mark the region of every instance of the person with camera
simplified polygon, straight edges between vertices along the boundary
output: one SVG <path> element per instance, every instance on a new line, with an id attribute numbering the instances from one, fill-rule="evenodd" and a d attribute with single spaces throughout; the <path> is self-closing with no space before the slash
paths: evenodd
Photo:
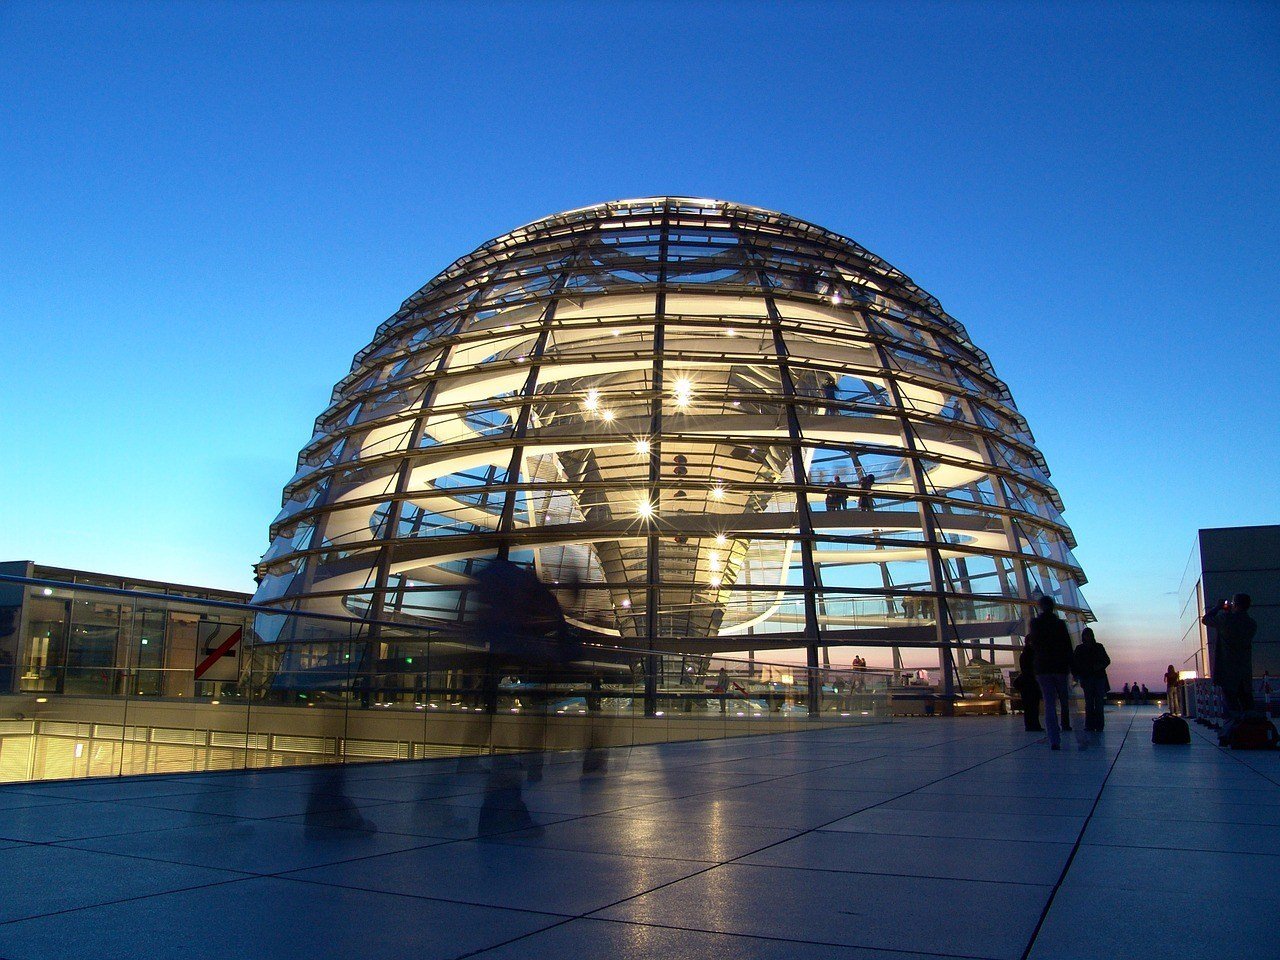
<path id="1" fill-rule="evenodd" d="M 1215 642 L 1212 649 L 1212 677 L 1214 684 L 1221 688 L 1223 699 L 1229 716 L 1238 716 L 1254 708 L 1252 685 L 1253 662 L 1252 657 L 1252 642 L 1258 626 L 1248 612 L 1252 600 L 1248 594 L 1238 593 L 1230 600 L 1222 600 L 1209 609 L 1202 618 L 1202 624 L 1215 630 Z"/>

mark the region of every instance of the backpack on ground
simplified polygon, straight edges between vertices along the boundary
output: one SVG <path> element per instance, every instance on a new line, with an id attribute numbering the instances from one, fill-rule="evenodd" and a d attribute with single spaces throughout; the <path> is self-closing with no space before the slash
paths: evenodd
<path id="1" fill-rule="evenodd" d="M 1163 745 L 1186 745 L 1191 743 L 1190 729 L 1186 721 L 1182 718 L 1169 713 L 1164 713 L 1153 721 L 1152 743 Z"/>
<path id="2" fill-rule="evenodd" d="M 1280 741 L 1280 734 L 1273 723 L 1263 714 L 1256 712 L 1248 712 L 1224 727 L 1220 737 L 1220 744 L 1234 749 L 1261 750 L 1275 749 Z"/>

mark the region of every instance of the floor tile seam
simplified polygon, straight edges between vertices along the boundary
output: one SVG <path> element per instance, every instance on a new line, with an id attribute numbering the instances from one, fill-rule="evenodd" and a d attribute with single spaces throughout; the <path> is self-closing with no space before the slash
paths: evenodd
<path id="1" fill-rule="evenodd" d="M 1082 813 L 1078 814 L 1011 811 L 1004 810 L 1000 811 L 947 811 L 901 807 L 892 807 L 892 811 L 904 813 L 944 813 L 949 812 L 966 815 L 973 814 L 1025 817 L 1042 817 L 1055 819 L 1068 818 L 1079 818 L 1086 815 Z M 1033 798 L 1038 800 L 1061 799 L 1076 799 L 1074 798 Z M 928 794 L 928 796 L 949 796 L 946 794 L 935 794 Z"/>
<path id="2" fill-rule="evenodd" d="M 952 883 L 964 883 L 987 884 L 1038 889 L 1048 888 L 1053 884 L 971 877 L 944 876 L 924 873 L 903 873 L 887 871 L 861 869 L 857 870 L 831 867 L 807 867 L 788 864 L 734 861 L 718 864 L 724 866 L 792 871 L 799 873 L 821 873 L 845 876 L 890 877 L 905 879 L 921 879 Z M 1066 843 L 1057 843 L 1056 846 L 1066 846 Z"/>
<path id="3" fill-rule="evenodd" d="M 397 891 L 294 875 L 316 868 L 308 867 L 276 874 L 259 876 L 251 879 L 272 879 L 298 883 L 338 890 L 354 890 L 362 892 L 451 905 L 472 907 L 555 919 L 561 922 L 551 925 L 555 926 L 582 918 L 578 914 L 496 904 L 478 901 L 426 895 L 404 891 Z"/>
<path id="4" fill-rule="evenodd" d="M 1093 819 L 1101 821 L 1129 821 L 1148 822 L 1213 824 L 1227 826 L 1267 827 L 1280 828 L 1280 820 L 1275 822 L 1244 821 L 1225 819 L 1208 819 L 1202 816 L 1195 816 L 1184 812 L 1183 816 L 1175 817 L 1161 816 L 1151 813 L 1145 813 L 1141 816 L 1122 816 L 1103 814 L 1095 815 Z"/>
<path id="5" fill-rule="evenodd" d="M 190 829 L 206 826 L 225 826 L 227 823 L 217 823 L 195 824 L 188 823 L 174 826 L 160 827 L 149 827 L 116 833 L 97 834 L 88 836 L 58 838 L 53 840 L 18 840 L 0 835 L 0 840 L 12 839 L 16 842 L 51 845 L 147 834 L 162 833 L 175 830 Z M 244 818 L 219 817 L 231 823 Z"/>
<path id="6" fill-rule="evenodd" d="M 603 917 L 584 917 L 573 919 L 586 919 L 597 922 L 639 927 L 649 927 L 657 929 L 735 937 L 759 941 L 825 947 L 847 950 L 864 950 L 889 954 L 899 954 L 910 957 L 926 957 L 941 960 L 1001 960 L 990 956 L 971 954 L 939 953 L 931 951 L 859 944 L 840 943 L 828 941 L 769 936 L 745 932 L 718 930 L 701 927 Z M 478 954 L 472 953 L 463 955 L 469 958 Z M 491 951 L 497 947 L 484 948 Z"/>
<path id="7" fill-rule="evenodd" d="M 1057 880 L 1053 886 L 1037 920 L 1021 956 L 1021 960 L 1028 960 L 1057 895 L 1070 871 L 1097 806 L 1100 801 L 1110 774 L 1109 770 L 1108 777 L 1104 778 L 1088 814 L 1085 818 L 1078 835 L 1069 853 Z M 1120 744 L 1112 761 L 1111 770 L 1115 767 L 1127 743 L 1136 718 L 1136 711 L 1126 728 Z"/>
<path id="8" fill-rule="evenodd" d="M 548 843 L 526 844 L 485 838 L 477 838 L 475 842 L 488 842 L 515 849 L 531 851 L 549 851 L 563 853 L 613 857 L 654 861 L 676 864 L 682 863 L 717 866 L 722 865 L 725 861 L 703 858 L 668 856 L 653 854 L 644 854 L 622 851 L 607 851 L 591 850 Z"/>
<path id="9" fill-rule="evenodd" d="M 1092 840 L 1082 845 L 1120 850 L 1128 849 L 1135 850 L 1152 850 L 1204 854 L 1248 855 L 1272 858 L 1280 858 L 1280 852 L 1276 853 L 1248 850 L 1235 850 L 1218 847 L 1196 846 L 1173 846 L 1118 842 L 1110 843 L 1096 840 Z"/>
<path id="10" fill-rule="evenodd" d="M 265 872 L 224 867 L 217 867 L 186 861 L 172 860 L 161 857 L 145 856 L 135 853 L 117 853 L 113 851 L 98 850 L 91 847 L 74 845 L 85 841 L 69 841 L 48 845 L 61 846 L 89 853 L 102 853 L 150 862 L 165 863 L 195 869 L 220 870 L 245 874 L 251 877 L 271 877 L 293 870 L 309 869 L 334 866 L 393 854 L 425 849 L 454 842 L 447 838 L 430 838 L 396 834 L 416 839 L 433 840 L 434 842 L 417 844 L 392 850 L 385 850 L 378 853 L 364 855 L 309 865 L 305 867 L 292 867 L 284 871 L 273 871 Z M 86 838 L 90 840 L 102 838 Z"/>
<path id="11" fill-rule="evenodd" d="M 657 891 L 666 887 L 701 875 L 724 866 L 737 863 L 749 856 L 753 856 L 783 843 L 789 843 L 801 836 L 819 831 L 825 827 L 864 811 L 860 810 L 852 814 L 847 814 L 810 828 L 801 831 L 794 836 L 767 844 L 762 847 L 744 853 L 718 864 L 710 865 L 707 869 L 696 872 L 687 876 L 662 883 L 652 888 L 624 898 L 582 916 L 589 917 L 603 910 L 611 909 L 623 903 Z M 1025 749 L 1029 745 L 1024 745 L 1009 751 L 1007 755 Z M 916 791 L 917 787 L 898 796 L 906 796 Z M 989 758 L 973 766 L 980 766 L 994 758 Z M 872 809 L 881 804 L 874 804 L 866 809 Z"/>
<path id="12" fill-rule="evenodd" d="M 891 831 L 841 830 L 828 829 L 829 825 L 813 829 L 821 833 L 840 835 L 858 835 L 940 840 L 949 840 L 973 842 L 999 842 L 1003 843 L 1066 846 L 1072 845 L 1073 841 L 1064 840 L 1031 839 L 1023 837 L 988 837 L 964 836 L 945 834 Z M 853 816 L 864 811 L 857 811 Z"/>
<path id="13" fill-rule="evenodd" d="M 1237 754 L 1235 750 L 1223 747 L 1219 744 L 1214 743 L 1207 733 L 1199 733 L 1200 738 L 1218 752 L 1218 756 L 1225 756 L 1241 765 L 1263 779 L 1275 785 L 1280 787 L 1280 780 L 1262 772 Z"/>
<path id="14" fill-rule="evenodd" d="M 128 897 L 97 903 L 63 909 L 32 916 L 0 921 L 0 927 L 37 920 L 127 903 L 136 902 L 173 894 L 188 893 L 198 890 L 244 882 L 259 878 L 248 875 L 168 890 Z"/>
<path id="15" fill-rule="evenodd" d="M 284 817 L 305 815 L 305 811 L 301 813 L 274 814 L 269 816 L 256 816 L 245 813 L 223 813 L 212 811 L 153 806 L 140 806 L 132 809 L 181 814 L 191 814 L 201 816 L 217 818 L 229 821 L 245 821 L 254 822 L 280 819 Z M 351 805 L 356 808 L 381 805 L 381 803 L 375 803 Z M 195 826 L 189 824 L 185 826 Z"/>

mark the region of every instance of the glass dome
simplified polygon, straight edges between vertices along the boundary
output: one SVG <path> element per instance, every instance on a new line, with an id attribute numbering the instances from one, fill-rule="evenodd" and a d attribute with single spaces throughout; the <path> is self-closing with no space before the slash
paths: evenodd
<path id="1" fill-rule="evenodd" d="M 963 327 L 905 275 L 848 239 L 791 217 L 739 204 L 686 197 L 617 201 L 551 216 L 490 241 L 445 269 L 383 323 L 336 387 L 290 480 L 262 562 L 256 601 L 315 611 L 451 626 L 467 621 L 471 576 L 497 555 L 529 565 L 557 591 L 569 619 L 604 642 L 688 652 L 852 645 L 1011 649 L 1040 594 L 1052 595 L 1074 629 L 1091 616 L 1078 588 L 1085 582 L 1044 461 L 1007 388 Z"/>

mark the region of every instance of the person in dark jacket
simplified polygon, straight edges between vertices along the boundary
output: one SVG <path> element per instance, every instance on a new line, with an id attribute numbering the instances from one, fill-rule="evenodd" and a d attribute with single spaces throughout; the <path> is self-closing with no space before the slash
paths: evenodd
<path id="1" fill-rule="evenodd" d="M 1202 623 L 1215 631 L 1215 642 L 1212 648 L 1212 677 L 1214 684 L 1221 688 L 1227 711 L 1234 716 L 1253 709 L 1254 701 L 1252 690 L 1252 642 L 1257 629 L 1256 623 L 1248 613 L 1251 603 L 1249 594 L 1235 594 L 1232 600 L 1219 602 L 1202 617 Z"/>
<path id="2" fill-rule="evenodd" d="M 1044 698 L 1044 715 L 1051 750 L 1061 750 L 1061 727 L 1059 721 L 1059 710 L 1069 715 L 1069 685 L 1068 676 L 1071 667 L 1072 645 L 1065 623 L 1054 613 L 1055 602 L 1050 596 L 1042 596 L 1039 601 L 1041 613 L 1032 619 L 1026 641 L 1032 651 L 1034 670 Z"/>
<path id="3" fill-rule="evenodd" d="M 1040 720 L 1042 697 L 1038 682 L 1035 677 L 1032 652 L 1029 646 L 1024 646 L 1019 659 L 1019 673 L 1016 683 L 1021 696 L 1025 729 L 1029 732 L 1045 732 Z"/>
<path id="4" fill-rule="evenodd" d="M 1072 653 L 1072 672 L 1083 691 L 1085 703 L 1085 731 L 1102 732 L 1105 724 L 1104 712 L 1105 698 L 1109 685 L 1106 669 L 1110 664 L 1110 658 L 1102 644 L 1097 642 L 1093 629 L 1086 627 L 1082 632 L 1081 643 Z"/>

